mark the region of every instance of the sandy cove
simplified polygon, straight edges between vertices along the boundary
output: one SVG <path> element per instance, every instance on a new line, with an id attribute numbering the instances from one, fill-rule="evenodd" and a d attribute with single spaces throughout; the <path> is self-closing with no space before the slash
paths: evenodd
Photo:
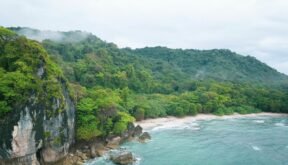
<path id="1" fill-rule="evenodd" d="M 141 121 L 135 122 L 136 125 L 140 125 L 144 130 L 149 130 L 156 127 L 163 126 L 165 125 L 165 127 L 171 127 L 188 123 L 195 121 L 203 120 L 222 119 L 244 118 L 249 117 L 267 117 L 288 117 L 288 114 L 276 113 L 271 113 L 263 112 L 261 113 L 247 114 L 243 115 L 235 113 L 236 114 L 230 115 L 218 116 L 211 114 L 199 114 L 196 116 L 188 116 L 181 118 L 174 117 L 170 116 L 161 118 L 149 119 L 148 119 Z"/>

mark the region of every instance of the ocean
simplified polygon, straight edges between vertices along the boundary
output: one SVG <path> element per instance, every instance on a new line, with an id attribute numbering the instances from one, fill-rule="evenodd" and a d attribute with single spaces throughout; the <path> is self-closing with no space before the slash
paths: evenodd
<path id="1" fill-rule="evenodd" d="M 251 118 L 218 119 L 188 122 L 172 127 L 158 126 L 147 131 L 152 135 L 152 140 L 146 143 L 132 142 L 128 142 L 122 145 L 121 148 L 132 152 L 137 160 L 134 164 L 137 165 L 288 165 L 288 117 L 274 117 L 260 116 Z M 114 165 L 106 156 L 86 162 L 87 165 Z"/>

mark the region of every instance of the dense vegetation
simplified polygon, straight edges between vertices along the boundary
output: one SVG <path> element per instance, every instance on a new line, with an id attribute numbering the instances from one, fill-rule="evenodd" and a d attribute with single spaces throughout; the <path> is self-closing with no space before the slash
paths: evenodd
<path id="1" fill-rule="evenodd" d="M 245 56 L 239 55 L 229 50 L 216 50 L 218 49 L 210 50 L 193 50 L 171 49 L 163 47 L 157 47 L 153 48 L 149 48 L 137 49 L 132 51 L 128 49 L 127 50 L 132 53 L 148 58 L 152 61 L 154 60 L 158 62 L 166 62 L 170 67 L 177 68 L 187 77 L 191 79 L 198 80 L 205 80 L 210 79 L 220 81 L 229 81 L 237 83 L 241 82 L 244 83 L 255 83 L 263 85 L 278 85 L 282 84 L 287 83 L 287 76 L 278 72 L 274 69 L 259 61 L 255 58 L 250 56 Z M 154 65 L 152 69 L 155 72 L 159 71 L 159 65 Z"/>
<path id="2" fill-rule="evenodd" d="M 53 62 L 48 57 L 47 53 L 39 43 L 35 41 L 29 40 L 24 37 L 19 36 L 15 33 L 0 26 L 0 119 L 5 117 L 6 114 L 10 112 L 15 108 L 19 108 L 20 105 L 25 105 L 32 96 L 38 98 L 38 101 L 43 103 L 42 105 L 46 107 L 48 114 L 53 115 L 53 113 L 51 106 L 53 99 L 58 99 L 62 100 L 65 98 L 62 94 L 62 84 L 58 81 L 66 81 L 63 77 L 61 69 Z M 63 105 L 56 111 L 61 111 L 64 105 Z"/>
<path id="3" fill-rule="evenodd" d="M 70 92 L 77 106 L 77 138 L 87 140 L 96 137 L 112 134 L 120 134 L 124 132 L 128 123 L 134 120 L 141 120 L 147 118 L 153 118 L 170 115 L 176 116 L 195 115 L 199 113 L 213 113 L 218 115 L 231 114 L 235 112 L 243 114 L 262 111 L 275 112 L 288 112 L 287 76 L 276 71 L 252 57 L 245 57 L 227 50 L 192 50 L 170 49 L 161 47 L 137 49 L 119 49 L 114 43 L 107 43 L 89 33 L 75 32 L 48 32 L 59 35 L 57 39 L 49 37 L 46 32 L 19 28 L 12 28 L 17 32 L 36 39 L 42 36 L 42 44 L 54 61 L 61 67 L 64 74 L 70 83 Z"/>
<path id="4" fill-rule="evenodd" d="M 77 133 L 79 139 L 89 140 L 91 138 L 96 137 L 101 135 L 106 136 L 112 134 L 120 134 L 124 132 L 127 128 L 127 124 L 133 122 L 135 119 L 123 111 L 119 111 L 120 105 L 123 101 L 120 96 L 121 96 L 122 91 L 114 91 L 110 89 L 97 88 L 93 88 L 87 92 L 87 96 L 81 99 L 77 106 L 77 112 L 78 116 L 77 125 L 78 126 Z"/>

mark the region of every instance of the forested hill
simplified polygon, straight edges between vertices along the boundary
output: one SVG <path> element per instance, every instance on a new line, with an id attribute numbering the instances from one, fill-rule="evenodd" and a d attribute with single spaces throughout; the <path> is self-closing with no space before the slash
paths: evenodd
<path id="1" fill-rule="evenodd" d="M 222 49 L 204 50 L 195 50 L 191 49 L 187 50 L 177 49 L 171 49 L 163 47 L 155 47 L 151 48 L 147 48 L 137 49 L 130 52 L 152 60 L 158 60 L 158 62 L 167 62 L 170 67 L 178 68 L 182 72 L 192 79 L 197 80 L 201 80 L 210 79 L 222 81 L 245 82 L 251 83 L 268 84 L 279 84 L 287 82 L 287 76 L 278 72 L 274 69 L 256 59 L 255 57 L 247 56 L 243 56 L 233 52 L 229 50 Z"/>
<path id="2" fill-rule="evenodd" d="M 42 31 L 26 28 L 9 28 L 20 34 L 38 40 L 37 44 L 55 65 L 60 68 L 69 89 L 69 93 L 76 106 L 76 136 L 78 140 L 88 140 L 98 137 L 106 137 L 110 135 L 121 134 L 127 129 L 127 124 L 133 121 L 172 115 L 176 116 L 195 115 L 199 113 L 213 113 L 219 115 L 238 113 L 242 114 L 259 112 L 263 111 L 288 113 L 288 96 L 287 77 L 252 57 L 241 56 L 228 50 L 192 50 L 170 49 L 161 47 L 137 49 L 119 48 L 114 43 L 108 43 L 90 33 L 78 31 L 64 32 Z M 7 46 L 3 47 L 0 62 L 12 66 L 11 60 L 15 55 L 22 58 L 24 51 L 13 51 L 26 46 L 21 42 L 17 45 L 10 45 L 3 41 Z M 15 104 L 11 99 L 0 95 L 0 114 L 3 118 L 13 112 L 12 108 Z M 0 83 L 0 90 L 10 89 L 10 85 L 6 83 Z M 16 61 L 18 69 L 22 70 L 22 63 Z M 5 71 L 6 65 L 2 74 L 12 75 L 9 70 Z M 7 29 L 2 29 L 3 33 L 6 34 Z M 37 57 L 34 61 L 32 58 L 29 62 L 37 61 Z M 54 89 L 47 93 L 55 93 Z M 30 52 L 35 52 L 33 48 Z M 8 79 L 3 76 L 1 78 Z M 2 107 L 6 107 L 6 111 Z"/>
<path id="3" fill-rule="evenodd" d="M 86 58 L 86 55 L 90 53 L 100 51 L 108 56 L 97 57 L 98 63 L 106 61 L 110 58 L 111 62 L 109 68 L 122 66 L 130 63 L 138 66 L 135 68 L 147 70 L 157 80 L 161 82 L 174 81 L 175 86 L 182 86 L 181 82 L 186 82 L 192 80 L 204 80 L 227 81 L 237 83 L 252 83 L 258 85 L 271 85 L 275 86 L 282 85 L 288 82 L 288 77 L 256 59 L 256 58 L 249 56 L 243 56 L 228 50 L 223 49 L 203 50 L 199 50 L 189 49 L 185 50 L 181 49 L 171 49 L 164 47 L 150 47 L 138 49 L 131 49 L 127 48 L 123 49 L 118 49 L 116 45 L 112 43 L 107 43 L 90 33 L 78 31 L 64 32 L 43 31 L 27 28 L 10 28 L 20 34 L 24 35 L 29 38 L 43 41 L 45 47 L 52 54 L 60 55 L 64 61 L 75 62 L 79 59 Z M 105 67 L 102 63 L 101 67 Z"/>

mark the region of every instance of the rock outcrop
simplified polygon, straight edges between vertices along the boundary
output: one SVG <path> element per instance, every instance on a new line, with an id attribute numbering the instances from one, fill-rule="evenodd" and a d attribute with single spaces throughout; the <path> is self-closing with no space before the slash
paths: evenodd
<path id="1" fill-rule="evenodd" d="M 134 129 L 133 136 L 134 137 L 140 136 L 143 130 L 141 126 L 137 125 Z"/>
<path id="2" fill-rule="evenodd" d="M 111 149 L 114 149 L 118 147 L 121 141 L 121 138 L 122 137 L 118 136 L 107 140 L 106 148 L 107 147 Z"/>
<path id="3" fill-rule="evenodd" d="M 69 148 L 74 142 L 75 109 L 73 103 L 69 96 L 68 85 L 60 70 L 55 63 L 53 63 L 44 49 L 39 43 L 27 39 L 19 36 L 11 32 L 2 28 L 0 30 L 0 48 L 1 60 L 0 68 L 2 72 L 2 76 L 6 76 L 9 83 L 2 85 L 0 97 L 2 102 L 4 101 L 4 105 L 8 107 L 9 111 L 0 115 L 0 165 L 32 165 L 54 163 L 68 154 Z M 8 66 L 2 64 L 6 57 L 10 59 Z M 10 45 L 14 49 L 3 49 Z M 13 73 L 20 77 L 11 77 Z M 15 94 L 10 97 L 9 92 Z M 9 57 L 13 55 L 13 59 Z"/>
<path id="4" fill-rule="evenodd" d="M 147 140 L 151 140 L 151 137 L 149 133 L 147 132 L 142 133 L 139 137 L 139 141 L 142 142 L 146 142 Z"/>
<path id="5" fill-rule="evenodd" d="M 115 164 L 124 165 L 132 164 L 135 160 L 135 158 L 134 158 L 132 153 L 128 151 L 124 151 L 122 152 L 114 153 L 110 158 Z"/>
<path id="6" fill-rule="evenodd" d="M 26 164 L 51 163 L 59 160 L 67 154 L 70 146 L 74 141 L 74 131 L 75 109 L 73 104 L 68 95 L 67 89 L 64 89 L 65 103 L 65 108 L 55 116 L 49 116 L 49 112 L 39 103 L 37 103 L 37 98 L 31 97 L 30 102 L 29 102 L 18 109 L 14 109 L 14 113 L 9 114 L 1 123 L 0 128 L 1 139 L 0 140 L 0 165 L 15 164 Z M 60 104 L 60 100 L 55 100 L 55 111 Z"/>

